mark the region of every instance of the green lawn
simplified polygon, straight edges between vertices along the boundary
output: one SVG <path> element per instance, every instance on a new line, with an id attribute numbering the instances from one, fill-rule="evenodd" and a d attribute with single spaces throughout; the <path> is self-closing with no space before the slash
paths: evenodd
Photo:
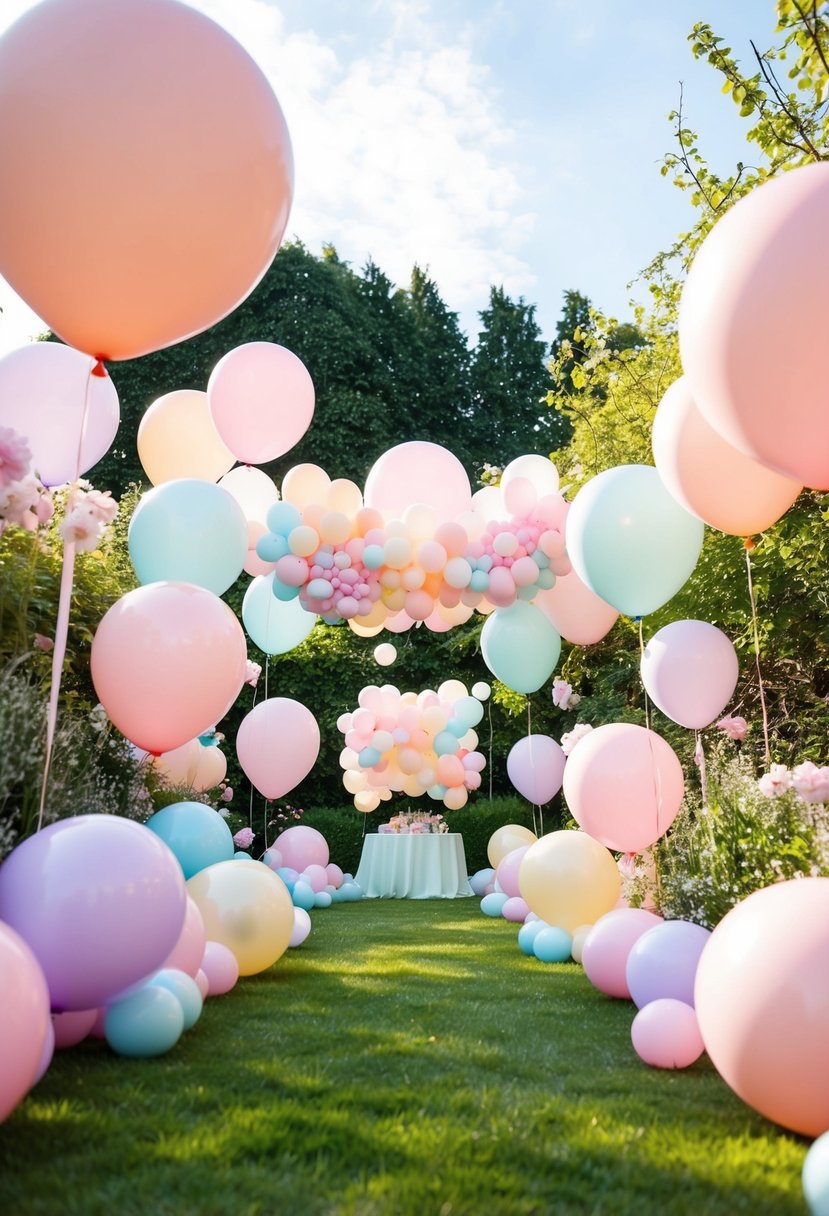
<path id="1" fill-rule="evenodd" d="M 449 901 L 364 901 L 315 912 L 312 937 L 265 974 L 241 982 L 229 995 L 209 1001 L 199 1022 L 168 1055 L 153 1061 L 120 1060 L 96 1040 L 59 1054 L 44 1079 L 0 1129 L 0 1213 L 58 1216 L 285 1213 L 291 1216 L 524 1216 L 543 1213 L 670 1214 L 804 1213 L 799 1174 L 808 1143 L 769 1124 L 730 1093 L 705 1059 L 684 1073 L 652 1071 L 640 1063 L 629 1042 L 633 1006 L 596 993 L 576 964 L 549 966 L 523 956 L 516 945 L 517 927 L 482 916 L 476 899 Z"/>

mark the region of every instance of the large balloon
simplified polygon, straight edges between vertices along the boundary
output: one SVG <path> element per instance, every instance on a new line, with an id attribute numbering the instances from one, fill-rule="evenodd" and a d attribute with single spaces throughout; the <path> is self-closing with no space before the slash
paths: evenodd
<path id="1" fill-rule="evenodd" d="M 273 479 L 262 470 L 248 465 L 240 465 L 222 476 L 218 484 L 236 499 L 249 523 L 256 522 L 264 525 L 270 508 L 280 497 Z"/>
<path id="2" fill-rule="evenodd" d="M 662 922 L 662 918 L 642 908 L 615 908 L 599 919 L 590 930 L 583 943 L 581 960 L 587 977 L 597 989 L 612 997 L 627 999 L 631 996 L 626 973 L 628 958 L 632 948 L 640 937 L 649 930 Z"/>
<path id="3" fill-rule="evenodd" d="M 485 621 L 481 634 L 481 652 L 488 669 L 508 687 L 517 692 L 530 693 L 538 690 L 552 674 L 560 657 L 561 638 L 546 616 L 533 605 L 523 601 L 517 601 L 509 607 L 493 612 Z"/>
<path id="4" fill-rule="evenodd" d="M 136 442 L 140 461 L 148 478 L 154 485 L 180 478 L 199 478 L 214 483 L 234 465 L 234 455 L 219 436 L 209 410 L 206 392 L 192 389 L 174 390 L 158 398 L 147 408 L 139 424 Z"/>
<path id="5" fill-rule="evenodd" d="M 160 837 L 175 856 L 182 869 L 184 878 L 188 879 L 209 865 L 233 858 L 235 850 L 232 834 L 226 822 L 214 808 L 199 802 L 188 801 L 169 804 L 153 814 L 147 822 L 146 827 Z"/>
<path id="6" fill-rule="evenodd" d="M 186 583 L 164 582 L 150 584 L 127 593 L 108 610 L 98 627 L 91 649 L 91 673 L 96 692 L 112 721 L 129 740 L 154 755 L 168 751 L 197 736 L 224 716 L 245 684 L 248 653 L 244 633 L 233 611 L 210 591 Z"/>
<path id="7" fill-rule="evenodd" d="M 663 483 L 679 504 L 712 527 L 729 534 L 747 536 L 761 532 L 776 522 L 792 504 L 802 489 L 801 484 L 766 467 L 729 444 L 704 417 L 693 401 L 687 379 L 683 376 L 667 390 L 658 407 L 653 424 L 652 441 L 655 464 Z"/>
<path id="8" fill-rule="evenodd" d="M 679 322 L 680 352 L 694 401 L 707 420 L 729 443 L 771 468 L 812 488 L 829 489 L 829 412 L 826 408 L 825 330 L 821 306 L 829 273 L 829 248 L 825 239 L 826 214 L 829 209 L 829 164 L 817 163 L 789 171 L 751 191 L 716 224 L 697 253 L 682 294 Z"/>
<path id="9" fill-rule="evenodd" d="M 0 1123 L 8 1116 L 35 1083 L 44 1048 L 50 1029 L 50 1002 L 46 982 L 35 955 L 23 938 L 8 925 L 0 923 L 0 988 L 4 994 L 0 1005 Z"/>
<path id="10" fill-rule="evenodd" d="M 314 386 L 306 367 L 298 357 L 286 348 L 272 342 L 259 341 L 244 344 L 230 351 L 220 359 L 210 376 L 207 391 L 210 410 L 219 434 L 238 459 L 247 464 L 262 464 L 274 459 L 293 448 L 307 431 L 313 417 L 315 402 Z"/>
<path id="11" fill-rule="evenodd" d="M 521 895 L 534 913 L 551 925 L 562 928 L 571 934 L 579 926 L 593 923 L 614 907 L 619 895 L 621 880 L 615 861 L 607 849 L 585 833 L 576 831 L 557 831 L 541 838 L 527 850 L 518 873 Z"/>
<path id="12" fill-rule="evenodd" d="M 206 16 L 175 0 L 52 0 L 25 13 L 0 39 L 0 160 L 5 170 L 0 204 L 0 272 L 41 318 L 70 345 L 102 359 L 128 359 L 175 343 L 203 330 L 234 309 L 259 281 L 278 250 L 291 205 L 293 170 L 290 143 L 282 112 L 265 76 L 243 48 Z M 78 171 L 84 156 L 105 156 L 102 172 Z"/>
<path id="13" fill-rule="evenodd" d="M 630 617 L 641 617 L 663 605 L 682 587 L 694 569 L 701 549 L 704 529 L 702 522 L 682 508 L 666 489 L 654 467 L 630 464 L 606 470 L 587 482 L 577 494 L 567 518 L 567 550 L 576 573 L 599 597 Z"/>
<path id="14" fill-rule="evenodd" d="M 130 556 L 139 581 L 143 584 L 168 580 L 176 580 L 204 587 L 218 595 L 223 594 L 241 574 L 248 550 L 248 528 L 242 509 L 234 498 L 218 485 L 194 477 L 166 482 L 143 494 L 130 521 L 128 539 Z"/>
<path id="15" fill-rule="evenodd" d="M 497 868 L 503 859 L 509 854 L 515 850 L 535 843 L 538 838 L 529 828 L 515 824 L 505 824 L 493 832 L 488 842 L 487 849 L 487 855 L 491 866 Z"/>
<path id="16" fill-rule="evenodd" d="M 451 520 L 472 508 L 472 497 L 469 479 L 462 465 L 452 452 L 437 444 L 425 441 L 409 441 L 387 450 L 371 467 L 365 485 L 365 505 L 381 511 L 389 519 L 401 519 L 407 508 L 418 503 L 426 504 L 433 509 L 439 521 Z"/>
<path id="17" fill-rule="evenodd" d="M 285 601 L 278 599 L 273 593 L 273 573 L 256 577 L 251 581 L 245 593 L 242 606 L 242 618 L 245 629 L 256 646 L 267 654 L 274 655 L 287 653 L 307 638 L 317 622 L 316 615 L 305 610 L 298 598 Z"/>
<path id="18" fill-rule="evenodd" d="M 517 791 L 531 802 L 540 806 L 545 805 L 557 794 L 561 787 L 566 757 L 559 744 L 549 736 L 531 734 L 518 740 L 511 749 L 507 758 L 507 770 L 509 778 Z"/>
<path id="19" fill-rule="evenodd" d="M 186 894 L 181 868 L 166 844 L 141 824 L 113 815 L 80 815 L 53 823 L 17 846 L 0 867 L 0 919 L 12 926 L 28 944 L 40 963 L 48 986 L 52 1008 L 57 1012 L 95 1008 L 160 966 L 175 945 L 185 920 Z"/>
<path id="20" fill-rule="evenodd" d="M 573 644 L 582 645 L 594 644 L 606 636 L 619 617 L 618 610 L 604 601 L 587 586 L 575 572 L 571 571 L 568 575 L 557 577 L 553 587 L 537 593 L 533 602 L 548 618 L 564 639 Z"/>
<path id="21" fill-rule="evenodd" d="M 673 622 L 659 630 L 648 642 L 640 661 L 640 672 L 645 689 L 656 706 L 668 717 L 680 725 L 696 730 L 706 728 L 719 717 L 733 694 L 739 674 L 739 664 L 733 644 L 721 630 L 705 621 L 683 620 Z"/>
<path id="22" fill-rule="evenodd" d="M 236 748 L 239 761 L 246 775 L 257 790 L 269 799 L 282 797 L 302 781 L 312 769 L 319 753 L 320 743 L 319 727 L 311 711 L 294 699 L 277 697 L 260 702 L 242 720 L 237 733 Z"/>
<path id="23" fill-rule="evenodd" d="M 581 739 L 570 755 L 564 772 L 563 793 L 573 817 L 585 831 L 610 849 L 633 853 L 641 852 L 663 835 L 678 813 L 684 790 L 684 781 L 681 764 L 671 746 L 656 732 L 634 724 L 614 723 L 598 727 Z"/>
<path id="24" fill-rule="evenodd" d="M 287 888 L 281 878 L 267 867 L 258 863 L 245 864 L 234 861 L 226 861 L 207 867 L 187 882 L 187 893 L 197 906 L 203 918 L 207 940 L 220 943 L 230 949 L 238 962 L 240 975 L 254 975 L 270 967 L 288 948 L 294 925 L 293 903 Z"/>
<path id="25" fill-rule="evenodd" d="M 62 344 L 51 342 L 33 342 L 0 358 L 0 426 L 10 427 L 26 438 L 32 455 L 32 467 L 44 484 L 52 486 L 72 481 L 87 471 L 105 455 L 114 441 L 120 418 L 118 395 L 110 376 L 91 375 L 95 360 Z"/>
<path id="26" fill-rule="evenodd" d="M 755 892 L 733 908 L 716 927 L 702 954 L 696 974 L 695 1001 L 705 1047 L 717 1071 L 742 1100 L 768 1118 L 804 1136 L 817 1137 L 829 1129 L 829 982 L 829 877 L 789 880 Z"/>

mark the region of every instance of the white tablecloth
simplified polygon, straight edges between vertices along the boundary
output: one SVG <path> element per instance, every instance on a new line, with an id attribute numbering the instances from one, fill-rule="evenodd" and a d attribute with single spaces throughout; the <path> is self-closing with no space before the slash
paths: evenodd
<path id="1" fill-rule="evenodd" d="M 390 834 L 369 834 L 365 839 L 360 863 L 355 879 L 366 897 L 408 898 L 412 899 L 453 898 L 474 895 L 468 881 L 462 835 L 456 833 L 434 834 Z"/>

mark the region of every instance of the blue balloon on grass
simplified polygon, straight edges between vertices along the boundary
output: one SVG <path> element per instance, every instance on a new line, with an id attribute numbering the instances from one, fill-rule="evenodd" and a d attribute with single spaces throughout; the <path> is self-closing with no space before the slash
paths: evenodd
<path id="1" fill-rule="evenodd" d="M 314 906 L 320 908 L 325 908 L 330 907 L 333 901 L 331 893 L 324 890 L 316 893 L 315 895 Z"/>
<path id="2" fill-rule="evenodd" d="M 534 956 L 534 942 L 538 933 L 546 927 L 545 922 L 538 920 L 525 922 L 521 927 L 518 933 L 518 943 L 519 947 L 524 954 L 528 956 Z"/>
<path id="3" fill-rule="evenodd" d="M 561 637 L 546 616 L 534 604 L 517 601 L 509 607 L 492 612 L 487 618 L 482 630 L 480 642 L 482 655 L 489 670 L 511 690 L 521 693 L 530 693 L 539 690 L 554 672 L 561 653 Z"/>
<path id="4" fill-rule="evenodd" d="M 159 971 L 152 977 L 151 984 L 161 987 L 169 991 L 174 995 L 181 1005 L 184 1018 L 184 1029 L 188 1030 L 195 1024 L 202 1012 L 203 1002 L 200 990 L 194 979 L 186 973 L 178 969 L 172 968 L 166 968 Z"/>
<path id="5" fill-rule="evenodd" d="M 270 655 L 285 654 L 307 638 L 315 626 L 317 619 L 316 615 L 305 611 L 298 597 L 282 601 L 273 594 L 274 573 L 254 577 L 245 593 L 242 606 L 242 620 L 245 629 L 251 639 L 259 649 Z"/>
<path id="6" fill-rule="evenodd" d="M 168 989 L 150 983 L 108 1006 L 104 1016 L 104 1032 L 107 1043 L 119 1055 L 141 1058 L 148 1058 L 166 1053 L 176 1044 L 184 1029 L 184 1013 L 179 999 Z"/>
<path id="7" fill-rule="evenodd" d="M 248 525 L 240 505 L 226 490 L 216 484 L 193 478 L 167 481 L 143 494 L 129 524 L 128 547 L 134 569 L 141 584 L 163 581 L 180 581 L 203 587 L 219 595 L 223 594 L 241 574 L 248 553 Z"/>
<path id="8" fill-rule="evenodd" d="M 486 915 L 495 918 L 501 916 L 504 905 L 509 897 L 504 892 L 493 892 L 484 896 L 480 904 L 481 911 Z"/>
<path id="9" fill-rule="evenodd" d="M 227 824 L 215 809 L 200 802 L 185 801 L 168 805 L 150 817 L 146 826 L 164 841 L 176 857 L 187 879 L 208 866 L 234 857 L 235 848 L 232 835 Z"/>
<path id="10" fill-rule="evenodd" d="M 316 898 L 316 894 L 310 885 L 300 878 L 295 882 L 291 894 L 294 905 L 309 911 L 315 906 Z"/>
<path id="11" fill-rule="evenodd" d="M 572 937 L 562 927 L 544 925 L 536 935 L 533 942 L 533 953 L 539 961 L 548 963 L 564 962 L 571 958 L 572 946 Z"/>

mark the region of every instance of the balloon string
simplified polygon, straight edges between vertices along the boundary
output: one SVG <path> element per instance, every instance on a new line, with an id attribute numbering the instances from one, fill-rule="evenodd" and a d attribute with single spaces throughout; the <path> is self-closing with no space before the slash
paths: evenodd
<path id="1" fill-rule="evenodd" d="M 708 810 L 707 783 L 707 775 L 705 755 L 703 746 L 701 733 L 698 729 L 695 733 L 695 747 L 694 758 L 699 770 L 700 777 L 702 804 L 703 810 Z"/>
<path id="2" fill-rule="evenodd" d="M 651 730 L 650 704 L 650 700 L 643 682 L 643 688 L 645 711 L 645 721 L 647 729 Z M 641 617 L 638 618 L 640 654 L 640 671 L 641 669 L 641 663 L 644 658 L 645 648 L 643 636 L 643 621 Z"/>
<path id="3" fill-rule="evenodd" d="M 748 589 L 751 607 L 755 660 L 762 717 L 764 744 L 765 762 L 766 770 L 770 767 L 771 760 L 768 718 L 763 681 L 760 662 L 760 642 L 756 601 L 753 585 L 751 562 L 751 552 L 754 547 L 753 543 L 750 539 L 745 542 L 745 554 Z"/>

